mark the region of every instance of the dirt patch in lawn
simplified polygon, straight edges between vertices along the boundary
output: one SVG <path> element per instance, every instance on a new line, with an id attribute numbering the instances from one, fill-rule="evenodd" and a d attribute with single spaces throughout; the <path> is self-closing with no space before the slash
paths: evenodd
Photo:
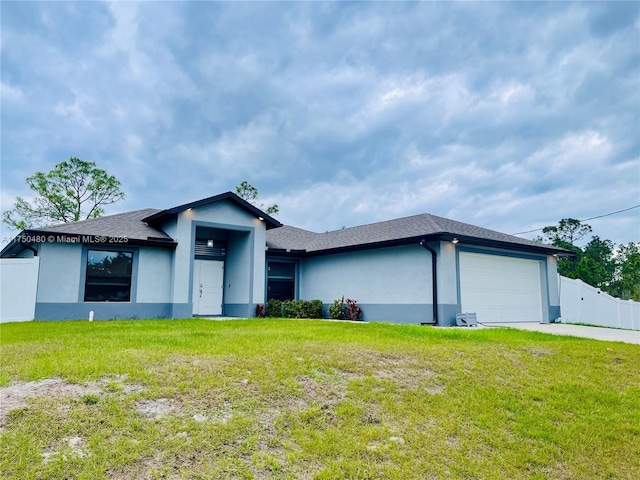
<path id="1" fill-rule="evenodd" d="M 166 415 L 178 413 L 182 409 L 174 402 L 165 398 L 159 398 L 161 399 L 149 400 L 141 400 L 137 402 L 135 408 L 144 418 L 154 419 L 158 419 Z"/>
<path id="2" fill-rule="evenodd" d="M 53 460 L 58 456 L 61 456 L 65 462 L 69 459 L 68 455 L 83 458 L 87 457 L 88 453 L 83 449 L 84 441 L 81 437 L 73 437 L 71 438 L 63 438 L 63 445 L 61 450 L 56 450 L 44 452 L 42 455 L 43 462 L 48 463 Z M 67 453 L 64 453 L 66 449 Z"/>
<path id="3" fill-rule="evenodd" d="M 145 388 L 141 385 L 124 383 L 127 376 L 111 376 L 100 380 L 81 384 L 70 383 L 60 378 L 55 378 L 29 382 L 19 382 L 0 388 L 0 428 L 5 427 L 10 411 L 27 407 L 29 399 L 40 397 L 72 397 L 77 398 L 87 395 L 94 395 L 101 396 L 107 393 L 113 393 L 117 392 L 127 394 L 140 392 Z"/>
<path id="4" fill-rule="evenodd" d="M 414 389 L 425 388 L 427 392 L 431 394 L 440 393 L 444 390 L 443 386 L 437 384 L 437 374 L 432 370 L 425 368 L 424 363 L 419 358 L 407 355 L 391 355 L 376 351 L 371 351 L 367 352 L 362 352 L 361 357 L 364 358 L 367 365 L 373 368 L 372 375 L 376 380 L 394 382 L 401 388 Z"/>
<path id="5" fill-rule="evenodd" d="M 384 352 L 376 350 L 360 350 L 352 353 L 354 357 L 359 359 L 364 364 L 376 368 L 395 368 L 418 367 L 422 364 L 419 358 L 408 354 L 401 354 Z"/>
<path id="6" fill-rule="evenodd" d="M 536 347 L 526 347 L 522 350 L 529 352 L 532 356 L 541 357 L 554 354 L 556 353 L 552 350 L 544 348 Z"/>

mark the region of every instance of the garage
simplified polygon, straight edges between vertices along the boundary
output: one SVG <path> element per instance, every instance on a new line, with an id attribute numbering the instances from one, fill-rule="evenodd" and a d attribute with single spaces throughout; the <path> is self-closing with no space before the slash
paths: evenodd
<path id="1" fill-rule="evenodd" d="M 475 312 L 479 322 L 543 322 L 540 261 L 495 255 L 461 252 L 459 256 L 460 292 L 462 312 Z"/>

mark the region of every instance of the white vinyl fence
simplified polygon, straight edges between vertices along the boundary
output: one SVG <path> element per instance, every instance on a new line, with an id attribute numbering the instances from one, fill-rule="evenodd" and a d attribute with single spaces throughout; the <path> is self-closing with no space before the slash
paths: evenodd
<path id="1" fill-rule="evenodd" d="M 559 276 L 561 319 L 562 323 L 581 323 L 609 327 L 640 330 L 640 303 L 628 300 L 621 300 L 606 293 L 581 281 Z"/>
<path id="2" fill-rule="evenodd" d="M 0 323 L 34 320 L 39 266 L 39 257 L 31 258 L 18 258 L 0 259 Z"/>

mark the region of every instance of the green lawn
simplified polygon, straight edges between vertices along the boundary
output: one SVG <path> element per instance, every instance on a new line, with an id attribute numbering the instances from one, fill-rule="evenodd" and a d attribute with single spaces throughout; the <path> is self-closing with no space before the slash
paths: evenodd
<path id="1" fill-rule="evenodd" d="M 24 392 L 43 384 L 19 383 L 53 379 L 45 396 L 31 396 L 25 404 L 12 409 L 0 421 L 0 477 L 20 479 L 260 478 L 445 479 L 640 479 L 640 350 L 637 346 L 503 329 L 456 329 L 339 322 L 270 319 L 226 321 L 164 320 L 6 324 L 0 327 L 2 350 L 0 380 L 5 406 L 16 388 Z"/>

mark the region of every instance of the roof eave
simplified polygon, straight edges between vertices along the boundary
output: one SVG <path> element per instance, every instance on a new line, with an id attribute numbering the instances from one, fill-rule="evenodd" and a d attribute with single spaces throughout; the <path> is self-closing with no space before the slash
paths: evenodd
<path id="1" fill-rule="evenodd" d="M 14 257 L 33 244 L 29 242 L 24 242 L 20 239 L 25 237 L 25 231 L 21 231 L 0 251 L 0 258 L 9 258 Z M 16 253 L 10 254 L 15 249 L 19 249 Z"/>
<path id="2" fill-rule="evenodd" d="M 232 192 L 227 192 L 210 197 L 185 204 L 161 211 L 143 219 L 143 221 L 149 224 L 156 222 L 166 217 L 170 217 L 186 210 L 214 203 L 224 200 L 229 200 L 235 203 L 240 207 L 255 217 L 265 222 L 267 230 L 274 228 L 282 227 L 282 223 L 277 220 Z"/>
<path id="3" fill-rule="evenodd" d="M 434 235 L 435 239 L 446 241 L 458 240 L 457 244 L 470 244 L 495 248 L 505 249 L 549 255 L 568 256 L 575 256 L 574 252 L 544 244 L 532 245 L 523 244 L 512 242 L 462 235 L 445 232 Z"/>
<path id="4" fill-rule="evenodd" d="M 356 251 L 370 250 L 404 245 L 417 244 L 423 241 L 451 241 L 458 238 L 458 243 L 475 245 L 508 250 L 518 251 L 548 255 L 567 256 L 574 256 L 573 252 L 555 247 L 543 245 L 528 245 L 461 235 L 445 232 L 433 233 L 435 234 L 419 235 L 397 239 L 331 248 L 307 251 L 294 251 L 283 249 L 267 249 L 267 256 L 281 256 L 285 251 L 287 255 L 299 257 L 308 257 L 329 255 L 345 253 Z"/>
<path id="5" fill-rule="evenodd" d="M 267 248 L 265 252 L 267 257 L 284 257 L 301 258 L 307 256 L 307 251 L 302 249 L 294 249 L 278 248 L 270 247 L 272 248 Z"/>
<path id="6" fill-rule="evenodd" d="M 66 243 L 102 246 L 114 246 L 125 247 L 129 245 L 136 246 L 149 246 L 175 249 L 178 243 L 172 239 L 150 238 L 145 239 L 137 238 L 129 238 L 125 236 L 116 236 L 100 235 L 73 233 L 58 231 L 54 232 L 43 230 L 30 229 L 20 233 L 16 238 L 23 237 L 30 237 L 30 238 L 54 236 L 56 240 L 62 236 L 68 241 L 56 241 L 50 243 Z M 5 250 L 9 251 L 11 247 L 22 244 L 27 245 L 32 245 L 39 242 L 13 242 L 0 252 L 4 258 Z"/>
<path id="7" fill-rule="evenodd" d="M 395 239 L 347 246 L 324 249 L 308 251 L 299 256 L 308 256 L 306 257 L 320 256 L 347 253 L 357 251 L 371 250 L 412 244 L 418 244 L 425 236 L 416 236 L 400 239 Z"/>

